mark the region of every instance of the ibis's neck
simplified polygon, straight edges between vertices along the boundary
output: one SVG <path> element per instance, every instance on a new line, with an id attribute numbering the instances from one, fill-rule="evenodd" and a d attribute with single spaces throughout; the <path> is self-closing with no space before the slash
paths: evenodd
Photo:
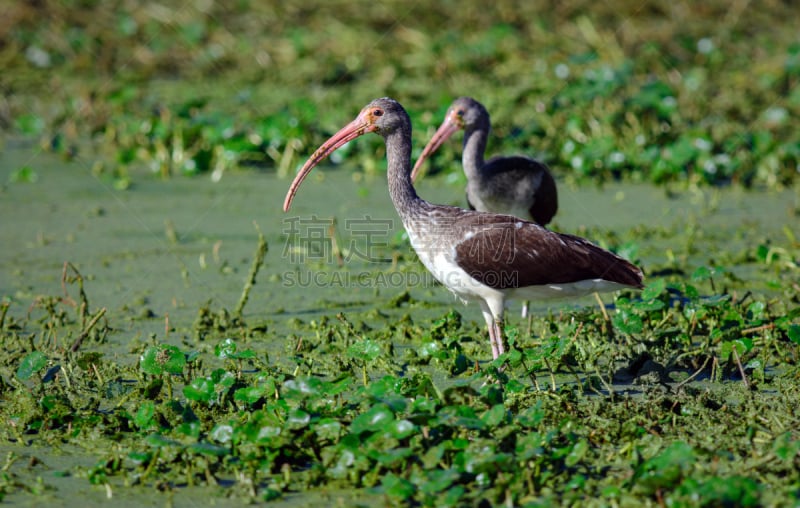
<path id="1" fill-rule="evenodd" d="M 421 200 L 416 193 L 411 181 L 411 135 L 410 128 L 406 129 L 397 129 L 385 137 L 387 156 L 387 173 L 390 196 L 394 205 L 404 222 L 416 210 L 416 203 Z"/>
<path id="2" fill-rule="evenodd" d="M 484 164 L 484 154 L 490 129 L 488 118 L 487 121 L 470 127 L 465 130 L 463 146 L 462 163 L 467 179 L 475 181 L 479 179 L 480 175 L 480 171 Z"/>

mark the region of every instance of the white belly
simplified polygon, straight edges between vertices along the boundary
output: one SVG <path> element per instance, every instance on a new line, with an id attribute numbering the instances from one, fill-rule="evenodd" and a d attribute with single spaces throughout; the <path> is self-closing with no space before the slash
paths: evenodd
<path id="1" fill-rule="evenodd" d="M 485 300 L 503 298 L 503 293 L 482 284 L 468 274 L 453 261 L 455 253 L 452 247 L 445 242 L 438 243 L 429 241 L 421 242 L 418 235 L 407 229 L 410 242 L 422 263 L 436 279 L 464 302 L 475 300 Z"/>

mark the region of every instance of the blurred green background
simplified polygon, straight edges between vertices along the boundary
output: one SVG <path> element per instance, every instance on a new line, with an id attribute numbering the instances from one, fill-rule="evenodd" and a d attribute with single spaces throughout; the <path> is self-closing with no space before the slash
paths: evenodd
<path id="1" fill-rule="evenodd" d="M 606 181 L 611 179 L 720 184 L 731 182 L 770 188 L 790 184 L 800 172 L 800 133 L 794 120 L 800 111 L 800 42 L 795 5 L 781 1 L 536 1 L 443 1 L 438 3 L 395 1 L 171 1 L 155 2 L 79 0 L 23 2 L 2 0 L 0 27 L 0 126 L 8 134 L 38 137 L 43 148 L 87 160 L 96 172 L 109 175 L 123 188 L 144 169 L 160 175 L 210 173 L 216 180 L 229 170 L 259 166 L 290 173 L 311 150 L 373 98 L 390 95 L 404 104 L 412 116 L 416 156 L 453 98 L 469 94 L 485 104 L 492 115 L 494 130 L 488 153 L 525 153 L 545 160 L 560 179 Z M 348 161 L 367 171 L 380 170 L 382 143 L 374 138 L 350 148 Z M 435 157 L 432 170 L 460 171 L 458 143 L 450 143 Z"/>

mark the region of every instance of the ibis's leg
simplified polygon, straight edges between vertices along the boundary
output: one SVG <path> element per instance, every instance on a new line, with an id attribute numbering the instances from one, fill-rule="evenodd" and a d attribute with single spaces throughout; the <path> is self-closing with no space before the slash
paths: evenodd
<path id="1" fill-rule="evenodd" d="M 498 358 L 501 353 L 500 347 L 502 343 L 497 334 L 497 329 L 494 318 L 487 304 L 481 301 L 481 308 L 483 316 L 487 325 L 492 352 L 494 359 Z"/>

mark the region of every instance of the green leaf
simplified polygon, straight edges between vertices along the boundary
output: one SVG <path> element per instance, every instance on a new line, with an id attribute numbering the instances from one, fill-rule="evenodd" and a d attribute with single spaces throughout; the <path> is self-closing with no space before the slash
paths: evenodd
<path id="1" fill-rule="evenodd" d="M 729 294 L 722 294 L 718 295 L 714 295 L 709 297 L 702 300 L 703 306 L 714 307 L 718 307 L 730 301 L 731 297 Z"/>
<path id="2" fill-rule="evenodd" d="M 533 428 L 538 427 L 546 419 L 546 413 L 541 402 L 537 402 L 534 406 L 528 408 L 519 414 L 517 418 L 518 422 L 524 427 Z"/>
<path id="3" fill-rule="evenodd" d="M 208 437 L 213 440 L 220 443 L 228 443 L 231 441 L 234 431 L 233 427 L 229 424 L 218 424 L 209 432 Z"/>
<path id="4" fill-rule="evenodd" d="M 657 299 L 651 299 L 631 304 L 631 307 L 638 312 L 645 312 L 643 313 L 659 311 L 665 307 L 664 301 Z"/>
<path id="5" fill-rule="evenodd" d="M 761 486 L 752 478 L 737 475 L 729 477 L 687 478 L 675 491 L 676 495 L 695 501 L 693 506 L 722 506 L 753 507 L 760 506 Z"/>
<path id="6" fill-rule="evenodd" d="M 38 175 L 35 170 L 31 167 L 26 165 L 19 168 L 11 172 L 9 176 L 9 182 L 14 183 L 36 183 L 38 180 Z"/>
<path id="7" fill-rule="evenodd" d="M 240 352 L 237 345 L 234 340 L 230 338 L 226 338 L 215 346 L 214 353 L 218 358 L 223 359 L 243 360 L 255 358 L 256 356 L 255 352 L 249 349 Z"/>
<path id="8" fill-rule="evenodd" d="M 215 386 L 211 379 L 203 377 L 205 378 L 196 378 L 188 385 L 184 386 L 183 393 L 187 399 L 195 401 L 209 403 L 215 396 Z"/>
<path id="9" fill-rule="evenodd" d="M 287 418 L 286 423 L 289 428 L 294 429 L 299 429 L 304 428 L 308 426 L 311 420 L 311 415 L 307 412 L 301 409 L 294 409 L 289 412 Z"/>
<path id="10" fill-rule="evenodd" d="M 234 400 L 238 402 L 243 402 L 247 404 L 254 404 L 260 399 L 265 396 L 265 389 L 261 386 L 250 386 L 237 389 L 234 393 Z"/>
<path id="11" fill-rule="evenodd" d="M 155 405 L 152 401 L 143 401 L 134 415 L 133 420 L 134 424 L 140 429 L 144 430 L 149 428 L 154 425 Z"/>
<path id="12" fill-rule="evenodd" d="M 149 452 L 133 451 L 128 454 L 128 458 L 137 465 L 146 465 L 152 458 L 153 454 Z"/>
<path id="13" fill-rule="evenodd" d="M 691 276 L 692 281 L 696 282 L 700 282 L 712 278 L 712 270 L 705 266 L 701 266 L 694 271 Z"/>
<path id="14" fill-rule="evenodd" d="M 761 301 L 753 301 L 748 307 L 747 311 L 749 315 L 749 318 L 754 320 L 763 318 L 764 311 L 766 310 L 766 304 Z"/>
<path id="15" fill-rule="evenodd" d="M 175 427 L 175 431 L 186 436 L 196 439 L 198 439 L 200 435 L 202 428 L 200 422 L 196 420 L 192 421 L 186 421 L 182 423 Z"/>
<path id="16" fill-rule="evenodd" d="M 495 427 L 501 424 L 507 415 L 505 406 L 501 404 L 497 404 L 487 411 L 481 416 L 481 420 L 489 427 Z"/>
<path id="17" fill-rule="evenodd" d="M 426 481 L 421 482 L 420 489 L 422 492 L 430 494 L 438 492 L 448 488 L 460 479 L 461 473 L 453 469 L 435 469 L 426 472 Z"/>
<path id="18" fill-rule="evenodd" d="M 800 345 L 800 324 L 793 324 L 788 327 L 787 331 L 787 335 L 790 341 L 794 342 L 796 344 Z"/>
<path id="19" fill-rule="evenodd" d="M 190 449 L 200 454 L 221 457 L 228 455 L 231 453 L 229 448 L 204 442 L 191 444 Z"/>
<path id="20" fill-rule="evenodd" d="M 364 339 L 357 342 L 347 349 L 347 356 L 354 359 L 359 359 L 370 362 L 376 359 L 381 353 L 381 347 L 377 342 L 369 339 Z"/>
<path id="21" fill-rule="evenodd" d="M 175 375 L 181 374 L 186 364 L 186 359 L 184 353 L 179 350 L 176 346 L 168 345 L 149 346 L 140 357 L 140 368 L 146 373 L 153 375 L 160 375 L 164 372 Z"/>
<path id="22" fill-rule="evenodd" d="M 384 404 L 380 403 L 372 407 L 364 413 L 356 417 L 353 421 L 350 427 L 351 434 L 360 434 L 364 432 L 372 432 L 382 430 L 389 424 L 394 421 L 395 417 L 391 410 Z"/>
<path id="23" fill-rule="evenodd" d="M 288 399 L 302 399 L 310 397 L 319 397 L 323 392 L 324 387 L 323 383 L 319 378 L 313 377 L 297 377 L 299 378 L 285 381 L 283 388 L 283 394 Z"/>
<path id="24" fill-rule="evenodd" d="M 721 356 L 725 359 L 729 359 L 734 351 L 734 349 L 739 357 L 743 355 L 753 347 L 753 343 L 751 339 L 745 338 L 740 338 L 742 339 L 729 340 L 722 343 L 721 348 Z"/>
<path id="25" fill-rule="evenodd" d="M 387 430 L 392 437 L 399 439 L 403 439 L 409 437 L 417 431 L 417 426 L 410 421 L 405 419 L 400 419 L 392 422 L 388 425 Z"/>
<path id="26" fill-rule="evenodd" d="M 170 447 L 182 447 L 182 444 L 179 442 L 165 437 L 165 436 L 155 433 L 157 434 L 151 434 L 145 438 L 144 442 L 150 446 L 155 448 Z"/>
<path id="27" fill-rule="evenodd" d="M 237 346 L 234 340 L 230 338 L 226 338 L 215 346 L 214 351 L 215 356 L 221 359 L 235 358 L 237 350 Z"/>
<path id="28" fill-rule="evenodd" d="M 22 358 L 19 366 L 16 372 L 16 375 L 19 379 L 24 381 L 29 379 L 36 373 L 43 369 L 47 365 L 48 359 L 46 355 L 39 351 L 33 351 Z"/>
<path id="29" fill-rule="evenodd" d="M 646 287 L 642 290 L 641 295 L 642 300 L 651 300 L 656 298 L 663 293 L 666 288 L 666 279 L 660 278 L 649 282 Z"/>
<path id="30" fill-rule="evenodd" d="M 785 432 L 775 438 L 772 447 L 772 452 L 781 460 L 785 462 L 790 463 L 794 460 L 800 452 L 800 439 L 793 439 L 791 432 Z"/>
<path id="31" fill-rule="evenodd" d="M 634 472 L 634 480 L 637 486 L 649 493 L 659 490 L 676 486 L 687 473 L 696 460 L 695 452 L 690 445 L 679 441 L 670 445 L 659 454 L 639 465 Z"/>
<path id="32" fill-rule="evenodd" d="M 588 451 L 589 447 L 588 443 L 584 438 L 575 443 L 571 450 L 565 458 L 565 464 L 570 467 L 577 465 L 585 456 Z"/>
<path id="33" fill-rule="evenodd" d="M 233 372 L 227 371 L 223 369 L 217 369 L 211 372 L 210 378 L 212 382 L 216 385 L 217 389 L 222 388 L 231 388 L 235 384 L 236 380 L 236 376 Z"/>
<path id="34" fill-rule="evenodd" d="M 342 434 L 342 425 L 338 420 L 331 418 L 325 418 L 320 420 L 314 428 L 314 430 L 320 439 L 326 439 L 334 442 L 338 440 Z"/>
<path id="35" fill-rule="evenodd" d="M 388 496 L 404 500 L 413 496 L 416 491 L 416 486 L 412 483 L 392 473 L 390 473 L 381 480 L 381 490 Z"/>
<path id="36" fill-rule="evenodd" d="M 625 309 L 620 308 L 618 312 L 613 316 L 612 321 L 615 327 L 624 333 L 631 335 L 640 334 L 644 327 L 643 322 L 641 317 Z"/>

